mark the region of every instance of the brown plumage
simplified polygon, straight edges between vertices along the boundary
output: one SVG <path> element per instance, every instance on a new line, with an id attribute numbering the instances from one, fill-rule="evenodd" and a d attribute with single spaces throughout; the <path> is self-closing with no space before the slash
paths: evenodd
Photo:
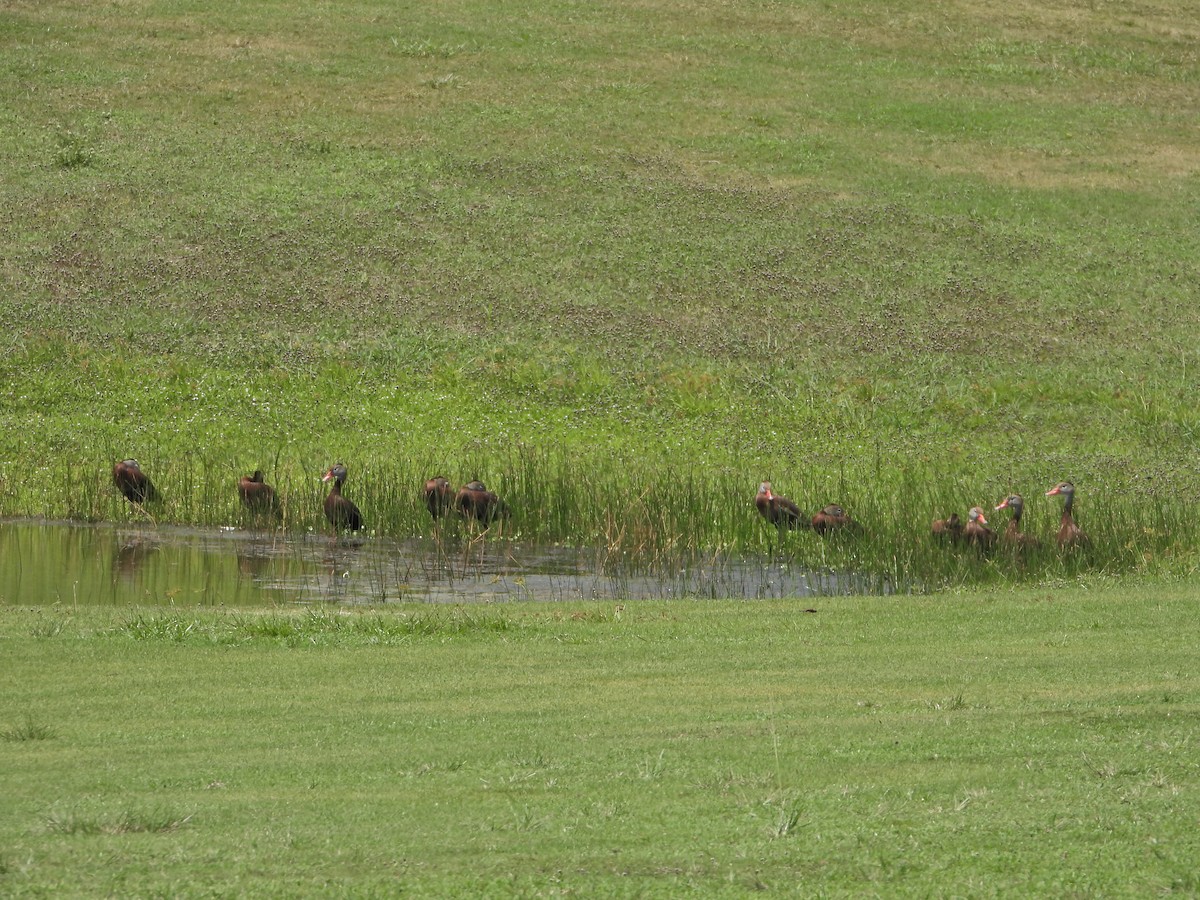
<path id="1" fill-rule="evenodd" d="M 839 504 L 830 504 L 811 517 L 811 527 L 819 534 L 826 534 L 838 531 L 858 532 L 862 530 L 860 525 L 845 513 L 844 509 Z"/>
<path id="2" fill-rule="evenodd" d="M 424 485 L 423 494 L 425 505 L 433 519 L 438 519 L 446 515 L 452 507 L 454 492 L 449 480 L 442 476 L 437 476 L 427 480 Z"/>
<path id="3" fill-rule="evenodd" d="M 963 531 L 963 538 L 965 542 L 985 550 L 993 547 L 997 539 L 994 531 L 987 526 L 987 520 L 981 507 L 972 507 L 968 515 L 968 522 Z"/>
<path id="4" fill-rule="evenodd" d="M 150 479 L 143 473 L 137 461 L 133 459 L 126 459 L 114 465 L 112 474 L 114 483 L 129 502 L 139 504 L 157 500 L 159 496 L 157 491 Z"/>
<path id="5" fill-rule="evenodd" d="M 1021 520 L 1023 513 L 1023 498 L 1018 494 L 1010 494 L 999 504 L 993 508 L 997 510 L 1011 509 L 1011 517 L 1007 526 L 1000 536 L 1000 540 L 1004 544 L 1021 550 L 1038 548 L 1041 542 L 1035 537 L 1022 531 Z"/>
<path id="6" fill-rule="evenodd" d="M 507 505 L 493 492 L 488 490 L 482 482 L 475 480 L 461 487 L 454 497 L 454 507 L 461 516 L 484 523 L 489 523 L 499 518 L 505 518 L 509 513 Z"/>
<path id="7" fill-rule="evenodd" d="M 963 533 L 963 526 L 957 513 L 953 513 L 947 518 L 932 521 L 931 532 L 934 537 L 944 541 L 948 541 L 956 543 L 962 539 Z"/>
<path id="8" fill-rule="evenodd" d="M 1090 541 L 1086 534 L 1080 529 L 1073 519 L 1073 504 L 1075 488 L 1071 482 L 1063 481 L 1046 492 L 1046 496 L 1064 496 L 1064 502 L 1057 539 L 1057 543 L 1060 548 L 1069 548 L 1089 545 Z"/>
<path id="9" fill-rule="evenodd" d="M 779 527 L 794 529 L 800 527 L 808 527 L 810 523 L 795 503 L 788 499 L 774 494 L 769 482 L 762 482 L 755 500 L 755 504 L 759 513 L 770 523 Z"/>
<path id="10" fill-rule="evenodd" d="M 238 481 L 238 491 L 242 504 L 249 510 L 256 513 L 278 513 L 278 507 L 276 494 L 273 488 L 263 480 L 263 474 L 261 470 L 257 470 L 251 475 L 243 475 Z"/>
<path id="11" fill-rule="evenodd" d="M 342 495 L 341 488 L 347 477 L 347 469 L 342 463 L 338 463 L 325 472 L 322 478 L 323 482 L 334 481 L 324 502 L 324 512 L 327 519 L 336 531 L 346 529 L 357 532 L 362 526 L 362 516 L 356 505 L 350 500 Z"/>

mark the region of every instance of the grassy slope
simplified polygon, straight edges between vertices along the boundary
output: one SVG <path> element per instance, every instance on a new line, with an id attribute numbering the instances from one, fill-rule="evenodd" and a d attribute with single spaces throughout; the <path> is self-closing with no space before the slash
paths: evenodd
<path id="1" fill-rule="evenodd" d="M 5 53 L 0 308 L 6 316 L 3 499 L 6 512 L 74 512 L 61 478 L 67 460 L 99 473 L 111 458 L 133 453 L 163 470 L 189 454 L 226 473 L 270 464 L 294 476 L 342 455 L 368 467 L 395 456 L 432 460 L 458 478 L 504 470 L 513 444 L 566 445 L 587 458 L 644 460 L 644 473 L 722 467 L 781 482 L 797 471 L 837 472 L 839 455 L 858 484 L 873 477 L 880 457 L 971 482 L 974 493 L 1042 489 L 1066 474 L 1111 497 L 1147 484 L 1197 497 L 1195 375 L 1197 17 L 1175 3 L 1116 8 L 766 4 L 735 9 L 675 4 L 519 7 L 469 2 L 410 8 L 367 2 L 326 7 L 263 4 L 213 15 L 205 4 L 143 3 L 104 8 L 60 4 L 14 7 L 0 24 Z"/>
<path id="2" fill-rule="evenodd" d="M 10 687 L 0 701 L 0 762 L 7 798 L 0 816 L 0 891 L 9 896 L 128 893 L 177 895 L 315 893 L 350 895 L 405 889 L 418 896 L 573 894 L 612 896 L 739 895 L 758 886 L 806 895 L 1137 895 L 1196 891 L 1196 726 L 1200 689 L 1194 669 L 1195 590 L 1143 582 L 1084 593 L 1010 592 L 906 600 L 827 598 L 808 616 L 789 602 L 530 606 L 482 609 L 235 613 L 152 610 L 0 610 L 0 628 Z"/>

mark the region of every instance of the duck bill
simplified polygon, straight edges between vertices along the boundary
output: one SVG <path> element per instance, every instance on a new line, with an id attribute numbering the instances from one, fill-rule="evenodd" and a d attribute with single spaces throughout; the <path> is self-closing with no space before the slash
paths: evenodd
<path id="1" fill-rule="evenodd" d="M 1045 496 L 1055 496 L 1061 494 L 1061 490 L 1057 485 L 1055 487 L 1049 490 L 1045 494 Z"/>

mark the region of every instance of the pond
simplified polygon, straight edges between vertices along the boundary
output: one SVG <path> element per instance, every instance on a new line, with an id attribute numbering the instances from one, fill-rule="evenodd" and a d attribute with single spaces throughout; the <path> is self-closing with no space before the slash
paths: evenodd
<path id="1" fill-rule="evenodd" d="M 647 563 L 615 557 L 602 550 L 543 546 L 459 536 L 396 540 L 382 537 L 346 538 L 272 530 L 220 529 L 22 520 L 0 521 L 0 604 L 37 606 L 69 604 L 222 606 L 235 607 L 322 603 L 373 604 L 396 602 L 487 603 L 523 600 L 558 601 L 613 599 L 734 598 L 755 599 L 886 592 L 886 586 L 862 575 L 807 572 L 788 559 L 738 558 L 716 555 Z"/>

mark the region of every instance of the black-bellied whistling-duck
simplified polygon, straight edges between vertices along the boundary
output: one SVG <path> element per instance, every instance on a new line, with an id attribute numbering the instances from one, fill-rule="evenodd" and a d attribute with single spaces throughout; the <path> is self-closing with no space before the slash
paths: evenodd
<path id="1" fill-rule="evenodd" d="M 799 527 L 807 527 L 810 523 L 795 503 L 787 498 L 773 494 L 770 482 L 762 482 L 755 500 L 755 504 L 759 513 L 771 524 L 792 529 Z"/>
<path id="2" fill-rule="evenodd" d="M 341 493 L 342 486 L 347 477 L 347 470 L 344 464 L 337 463 L 323 474 L 322 482 L 334 481 L 324 502 L 324 511 L 326 518 L 336 531 L 344 529 L 358 531 L 362 526 L 362 516 L 356 505 Z"/>
<path id="3" fill-rule="evenodd" d="M 278 512 L 277 498 L 274 489 L 263 480 L 263 474 L 261 470 L 255 470 L 254 474 L 241 476 L 238 483 L 238 492 L 244 506 L 249 510 L 256 513 Z"/>
<path id="4" fill-rule="evenodd" d="M 1000 536 L 1001 542 L 1009 546 L 1020 549 L 1032 549 L 1040 546 L 1040 541 L 1032 535 L 1023 532 L 1020 524 L 1023 513 L 1023 498 L 1018 494 L 1010 494 L 999 504 L 993 508 L 997 510 L 1011 509 L 1011 517 L 1007 526 Z"/>
<path id="5" fill-rule="evenodd" d="M 424 485 L 423 494 L 425 504 L 431 516 L 436 520 L 446 515 L 450 510 L 453 504 L 454 492 L 450 482 L 444 476 L 437 476 L 427 480 Z"/>
<path id="6" fill-rule="evenodd" d="M 955 543 L 961 540 L 963 535 L 963 526 L 957 513 L 953 513 L 945 519 L 933 520 L 931 528 L 931 532 L 934 537 L 943 541 L 948 540 Z"/>
<path id="7" fill-rule="evenodd" d="M 507 505 L 493 492 L 488 490 L 482 482 L 476 480 L 470 482 L 459 489 L 454 498 L 454 507 L 462 517 L 488 524 L 496 519 L 506 517 L 509 512 Z"/>
<path id="8" fill-rule="evenodd" d="M 126 459 L 115 464 L 112 473 L 114 483 L 129 502 L 139 504 L 157 500 L 159 495 L 152 482 L 142 471 L 136 459 Z"/>
<path id="9" fill-rule="evenodd" d="M 971 508 L 968 514 L 968 522 L 963 531 L 963 538 L 966 543 L 974 545 L 981 549 L 990 549 L 996 543 L 996 533 L 987 526 L 987 520 L 981 508 L 977 506 Z"/>
<path id="10" fill-rule="evenodd" d="M 1064 497 L 1064 502 L 1057 539 L 1057 543 L 1060 548 L 1068 548 L 1078 546 L 1084 546 L 1090 543 L 1088 538 L 1075 522 L 1072 516 L 1075 487 L 1071 482 L 1063 481 L 1046 492 L 1045 496 L 1055 496 L 1060 495 Z"/>
<path id="11" fill-rule="evenodd" d="M 844 509 L 839 504 L 830 504 L 811 517 L 811 527 L 819 534 L 825 534 L 837 531 L 851 531 L 856 532 L 861 531 L 861 526 L 845 513 Z"/>

